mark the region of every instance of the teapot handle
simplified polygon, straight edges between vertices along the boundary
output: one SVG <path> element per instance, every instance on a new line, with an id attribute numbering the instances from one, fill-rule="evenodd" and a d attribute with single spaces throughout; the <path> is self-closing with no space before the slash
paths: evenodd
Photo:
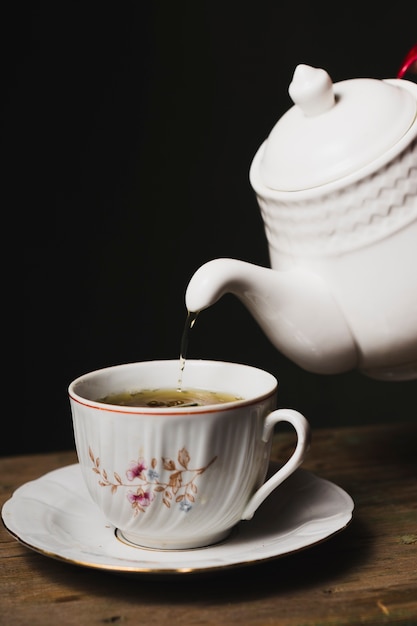
<path id="1" fill-rule="evenodd" d="M 401 66 L 397 74 L 397 78 L 403 78 L 407 71 L 417 74 L 417 43 L 409 50 L 407 54 L 404 58 L 402 62 Z"/>

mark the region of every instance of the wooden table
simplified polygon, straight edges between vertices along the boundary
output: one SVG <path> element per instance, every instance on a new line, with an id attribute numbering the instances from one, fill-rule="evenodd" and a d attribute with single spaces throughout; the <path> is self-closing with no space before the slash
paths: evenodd
<path id="1" fill-rule="evenodd" d="M 417 420 L 411 423 L 313 430 L 311 451 L 303 467 L 339 485 L 353 497 L 355 504 L 353 520 L 346 529 L 324 542 L 297 553 L 252 566 L 204 575 L 177 575 L 167 579 L 138 574 L 130 577 L 66 563 L 35 552 L 20 543 L 1 526 L 0 609 L 0 624 L 6 626 L 89 625 L 202 625 L 231 626 L 272 625 L 287 626 L 299 625 L 392 624 L 408 626 L 417 624 Z M 0 458 L 1 506 L 18 486 L 51 470 L 76 462 L 75 452 L 58 453 Z M 284 459 L 293 445 L 292 433 L 284 432 L 274 438 L 273 459 Z"/>

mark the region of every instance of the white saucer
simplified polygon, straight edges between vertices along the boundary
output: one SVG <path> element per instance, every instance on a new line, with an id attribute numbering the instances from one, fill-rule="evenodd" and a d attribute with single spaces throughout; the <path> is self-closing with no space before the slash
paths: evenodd
<path id="1" fill-rule="evenodd" d="M 224 543 L 200 549 L 167 552 L 134 547 L 125 544 L 116 537 L 115 528 L 107 523 L 90 498 L 83 481 L 79 465 L 75 464 L 55 470 L 18 488 L 2 508 L 2 520 L 7 530 L 24 545 L 47 556 L 82 566 L 121 573 L 156 574 L 181 574 L 208 571 L 254 564 L 301 550 L 323 541 L 346 527 L 351 520 L 354 506 L 352 498 L 338 486 L 307 471 L 299 469 L 267 498 L 251 520 L 241 522 Z"/>

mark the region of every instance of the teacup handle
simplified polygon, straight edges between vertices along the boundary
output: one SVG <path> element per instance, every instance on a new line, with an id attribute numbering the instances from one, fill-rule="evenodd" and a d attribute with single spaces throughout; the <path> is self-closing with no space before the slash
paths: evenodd
<path id="1" fill-rule="evenodd" d="M 308 422 L 304 416 L 296 410 L 290 409 L 277 409 L 269 414 L 265 421 L 262 439 L 264 442 L 268 442 L 271 436 L 274 425 L 279 422 L 286 422 L 291 424 L 295 429 L 297 436 L 297 442 L 296 447 L 293 453 L 286 463 L 254 493 L 245 508 L 241 518 L 243 520 L 248 520 L 252 518 L 256 510 L 264 500 L 268 497 L 271 492 L 283 482 L 301 465 L 310 446 L 310 427 Z"/>

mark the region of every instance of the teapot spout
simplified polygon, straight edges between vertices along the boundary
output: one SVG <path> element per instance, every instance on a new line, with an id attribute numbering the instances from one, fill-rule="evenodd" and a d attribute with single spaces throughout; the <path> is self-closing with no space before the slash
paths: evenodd
<path id="1" fill-rule="evenodd" d="M 214 304 L 226 293 L 234 294 L 246 307 L 274 346 L 286 356 L 302 368 L 308 371 L 320 374 L 335 374 L 345 372 L 357 367 L 358 355 L 357 348 L 351 332 L 338 304 L 325 283 L 318 275 L 298 269 L 279 271 L 238 260 L 220 258 L 208 262 L 199 268 L 192 277 L 186 289 L 185 302 L 188 311 L 196 313 Z"/>

